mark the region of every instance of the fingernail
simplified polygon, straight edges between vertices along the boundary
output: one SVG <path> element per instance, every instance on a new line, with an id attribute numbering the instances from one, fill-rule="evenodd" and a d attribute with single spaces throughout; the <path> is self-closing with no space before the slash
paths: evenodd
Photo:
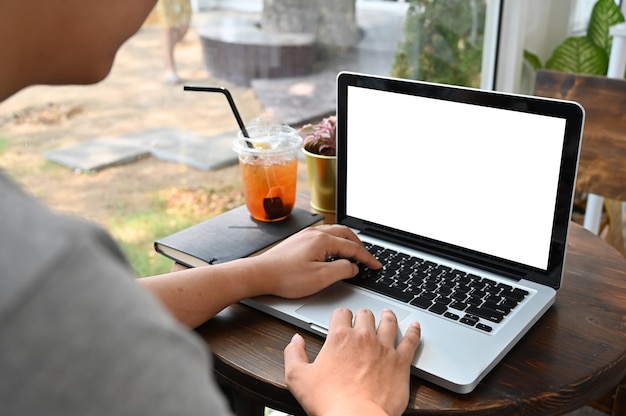
<path id="1" fill-rule="evenodd" d="M 421 329 L 421 326 L 419 322 L 414 322 L 410 325 L 419 329 Z"/>

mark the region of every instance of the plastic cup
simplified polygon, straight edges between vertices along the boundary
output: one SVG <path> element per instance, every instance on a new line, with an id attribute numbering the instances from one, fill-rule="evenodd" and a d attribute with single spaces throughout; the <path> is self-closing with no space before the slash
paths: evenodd
<path id="1" fill-rule="evenodd" d="M 289 216 L 295 203 L 296 192 L 298 153 L 302 143 L 302 139 L 296 130 L 286 125 L 274 124 L 253 126 L 247 128 L 249 138 L 245 138 L 240 130 L 238 136 L 233 143 L 233 148 L 238 155 L 242 175 L 245 203 L 252 217 L 260 221 L 269 222 L 279 221 Z"/>

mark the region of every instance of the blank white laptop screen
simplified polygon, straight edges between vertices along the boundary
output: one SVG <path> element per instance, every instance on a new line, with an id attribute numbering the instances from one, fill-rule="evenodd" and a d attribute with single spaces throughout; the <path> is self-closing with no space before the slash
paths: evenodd
<path id="1" fill-rule="evenodd" d="M 346 214 L 383 225 L 543 270 L 547 270 L 559 173 L 566 119 L 357 87 L 348 86 L 347 140 L 350 149 L 347 155 Z M 382 172 L 394 172 L 391 178 Z M 526 194 L 533 195 L 532 199 L 525 198 Z"/>

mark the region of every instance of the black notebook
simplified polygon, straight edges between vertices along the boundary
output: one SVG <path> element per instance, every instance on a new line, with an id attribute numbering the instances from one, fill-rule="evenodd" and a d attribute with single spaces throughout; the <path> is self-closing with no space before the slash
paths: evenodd
<path id="1" fill-rule="evenodd" d="M 293 234 L 309 226 L 323 222 L 323 216 L 300 208 L 294 208 L 291 214 L 286 219 L 275 222 L 261 222 L 252 218 L 244 204 L 224 213 L 155 241 L 154 246 L 155 250 L 161 254 L 189 267 L 197 267 L 206 265 L 223 263 L 236 259 L 258 254 Z"/>

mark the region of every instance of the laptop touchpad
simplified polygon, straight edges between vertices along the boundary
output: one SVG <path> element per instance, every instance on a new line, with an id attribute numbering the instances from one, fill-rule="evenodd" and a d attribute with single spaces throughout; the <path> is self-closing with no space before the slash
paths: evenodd
<path id="1" fill-rule="evenodd" d="M 308 319 L 310 323 L 314 323 L 323 327 L 328 328 L 332 313 L 338 308 L 345 307 L 351 310 L 355 314 L 359 309 L 364 308 L 371 310 L 374 314 L 378 325 L 383 308 L 384 309 L 390 309 L 395 313 L 399 321 L 403 319 L 409 315 L 409 311 L 401 307 L 396 304 L 372 297 L 358 291 L 351 287 L 347 287 L 340 285 L 334 285 L 318 293 L 297 310 L 299 314 Z"/>

